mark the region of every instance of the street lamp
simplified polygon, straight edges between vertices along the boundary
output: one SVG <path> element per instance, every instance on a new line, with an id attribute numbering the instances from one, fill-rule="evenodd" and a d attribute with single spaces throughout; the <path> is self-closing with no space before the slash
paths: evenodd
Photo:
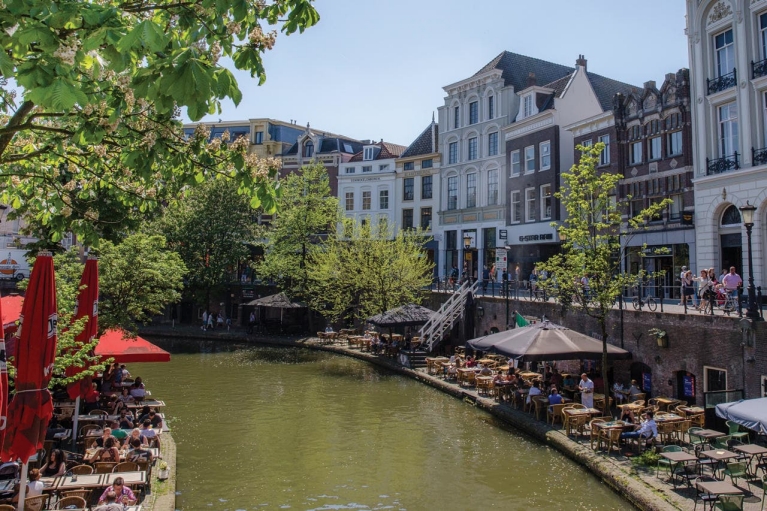
<path id="1" fill-rule="evenodd" d="M 748 292 L 749 302 L 746 316 L 753 320 L 762 320 L 757 309 L 756 298 L 753 275 L 753 262 L 752 249 L 751 234 L 754 223 L 754 213 L 757 209 L 756 206 L 752 205 L 747 201 L 746 205 L 739 208 L 742 215 L 744 225 L 747 231 L 748 267 L 749 265 Z"/>
<path id="2" fill-rule="evenodd" d="M 464 244 L 464 263 L 466 266 L 468 274 L 469 272 L 469 277 L 463 275 L 464 281 L 471 276 L 471 255 L 469 251 L 471 247 L 472 238 L 466 231 L 463 238 Z"/>

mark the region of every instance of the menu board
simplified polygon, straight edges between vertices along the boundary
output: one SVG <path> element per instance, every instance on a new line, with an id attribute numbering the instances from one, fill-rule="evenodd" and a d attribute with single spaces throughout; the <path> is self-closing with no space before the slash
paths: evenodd
<path id="1" fill-rule="evenodd" d="M 684 397 L 692 398 L 695 397 L 695 380 L 694 376 L 688 375 L 683 376 L 683 393 Z"/>
<path id="2" fill-rule="evenodd" d="M 652 383 L 652 377 L 651 373 L 642 373 L 642 388 L 645 393 L 651 393 Z"/>

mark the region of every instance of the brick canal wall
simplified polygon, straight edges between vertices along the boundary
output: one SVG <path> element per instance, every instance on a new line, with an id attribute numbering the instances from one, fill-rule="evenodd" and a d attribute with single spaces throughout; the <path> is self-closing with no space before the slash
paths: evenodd
<path id="1" fill-rule="evenodd" d="M 608 342 L 632 352 L 632 360 L 615 362 L 614 375 L 618 380 L 628 384 L 631 376 L 632 364 L 642 363 L 649 367 L 652 377 L 652 395 L 682 396 L 678 379 L 679 373 L 695 375 L 696 402 L 703 405 L 704 377 L 704 365 L 727 370 L 727 389 L 745 389 L 746 398 L 760 397 L 767 389 L 762 388 L 762 378 L 767 376 L 767 321 L 752 322 L 736 315 L 724 316 L 718 311 L 716 316 L 702 315 L 693 309 L 687 314 L 672 312 L 656 312 L 614 309 L 607 322 Z M 512 324 L 515 310 L 524 316 L 544 317 L 576 331 L 592 335 L 601 333 L 597 321 L 578 311 L 563 311 L 560 306 L 552 302 L 534 302 L 511 299 L 509 305 Z M 475 314 L 475 335 L 479 336 L 494 329 L 503 330 L 506 323 L 506 301 L 500 298 L 478 297 L 475 304 L 483 309 L 484 315 Z M 652 327 L 667 331 L 668 347 L 659 347 L 657 340 L 648 333 Z M 425 305 L 436 310 L 449 295 L 433 292 Z"/>

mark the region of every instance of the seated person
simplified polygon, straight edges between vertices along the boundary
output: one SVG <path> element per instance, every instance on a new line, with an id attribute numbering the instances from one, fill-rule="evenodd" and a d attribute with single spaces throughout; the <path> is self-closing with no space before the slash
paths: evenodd
<path id="1" fill-rule="evenodd" d="M 540 388 L 540 384 L 537 380 L 530 389 L 527 396 L 526 403 L 530 405 L 532 397 L 543 394 Z"/>
<path id="2" fill-rule="evenodd" d="M 635 396 L 644 392 L 640 389 L 636 380 L 632 380 L 631 382 L 631 386 L 629 390 L 629 395 L 631 399 L 631 400 L 635 400 Z"/>
<path id="3" fill-rule="evenodd" d="M 43 467 L 42 471 L 42 475 L 46 477 L 52 477 L 65 475 L 66 469 L 66 461 L 62 451 L 59 449 L 53 449 L 47 462 Z M 37 474 L 40 474 L 39 470 Z"/>
<path id="4" fill-rule="evenodd" d="M 141 434 L 141 430 L 138 428 L 134 428 L 131 432 L 127 440 L 129 444 L 131 442 L 135 439 L 139 440 L 142 446 L 147 446 L 148 444 L 147 438 Z"/>
<path id="5" fill-rule="evenodd" d="M 131 438 L 130 443 L 130 449 L 127 453 L 126 460 L 135 463 L 144 461 L 151 464 L 153 458 L 152 453 L 148 450 L 143 448 L 142 444 L 140 439 L 136 438 Z"/>
<path id="6" fill-rule="evenodd" d="M 67 432 L 67 428 L 62 427 L 59 423 L 58 419 L 54 415 L 50 421 L 46 433 L 45 440 L 55 440 L 57 435 L 64 434 Z"/>
<path id="7" fill-rule="evenodd" d="M 562 397 L 557 390 L 555 386 L 548 398 L 550 404 L 549 409 L 553 413 L 553 405 L 562 404 L 564 402 Z"/>
<path id="8" fill-rule="evenodd" d="M 85 404 L 84 407 L 84 411 L 86 414 L 93 410 L 99 409 L 100 394 L 98 390 L 98 384 L 93 382 L 92 388 L 85 394 L 84 399 Z"/>
<path id="9" fill-rule="evenodd" d="M 455 365 L 450 365 L 447 369 L 447 373 L 448 377 L 453 378 L 457 377 L 457 369 Z"/>
<path id="10" fill-rule="evenodd" d="M 118 425 L 120 429 L 133 429 L 134 427 L 133 415 L 128 410 L 124 409 L 120 411 L 120 415 Z"/>
<path id="11" fill-rule="evenodd" d="M 488 376 L 492 375 L 492 371 L 489 367 L 485 366 L 483 366 L 480 371 L 480 375 L 484 376 Z"/>
<path id="12" fill-rule="evenodd" d="M 148 413 L 147 419 L 150 421 L 152 427 L 156 429 L 161 429 L 163 422 L 162 417 L 153 410 Z"/>
<path id="13" fill-rule="evenodd" d="M 657 426 L 654 420 L 654 413 L 648 410 L 644 415 L 644 420 L 640 425 L 635 428 L 636 430 L 632 432 L 627 432 L 621 433 L 620 438 L 623 439 L 640 438 L 647 440 L 654 438 L 657 434 Z"/>
<path id="14" fill-rule="evenodd" d="M 500 372 L 499 372 L 493 377 L 493 382 L 497 384 L 503 384 L 507 381 L 505 376 Z"/>
<path id="15" fill-rule="evenodd" d="M 117 477 L 112 485 L 106 488 L 99 499 L 99 504 L 101 504 L 107 500 L 107 497 L 110 492 L 114 493 L 116 497 L 115 502 L 124 505 L 133 505 L 138 501 L 131 489 L 125 486 L 123 477 Z"/>
<path id="16" fill-rule="evenodd" d="M 144 436 L 147 440 L 148 445 L 152 445 L 155 440 L 157 436 L 157 432 L 151 427 L 151 421 L 147 418 L 142 424 L 140 431 L 141 435 Z"/>
<path id="17" fill-rule="evenodd" d="M 568 374 L 563 380 L 562 385 L 563 386 L 567 388 L 571 388 L 575 387 L 575 381 L 572 375 Z"/>
<path id="18" fill-rule="evenodd" d="M 613 395 L 616 401 L 616 404 L 621 404 L 626 398 L 626 393 L 622 384 L 616 381 L 613 387 Z"/>
<path id="19" fill-rule="evenodd" d="M 476 367 L 476 363 L 475 359 L 471 356 L 470 356 L 466 359 L 466 363 L 465 365 L 467 368 Z"/>
<path id="20" fill-rule="evenodd" d="M 117 439 L 120 444 L 128 437 L 128 433 L 119 427 L 121 426 L 118 421 L 113 421 L 111 424 L 112 432 L 112 436 Z"/>
<path id="21" fill-rule="evenodd" d="M 98 450 L 96 454 L 88 461 L 92 463 L 99 462 L 109 462 L 120 463 L 120 455 L 117 440 L 111 436 L 104 441 L 104 447 Z"/>
<path id="22" fill-rule="evenodd" d="M 124 505 L 116 502 L 117 496 L 114 491 L 111 491 L 106 494 L 104 502 L 98 506 L 94 508 L 94 511 L 124 511 Z"/>
<path id="23" fill-rule="evenodd" d="M 145 420 L 147 419 L 151 410 L 151 408 L 147 405 L 145 405 L 137 415 L 138 418 L 136 422 L 139 426 Z"/>
<path id="24" fill-rule="evenodd" d="M 29 480 L 26 490 L 26 498 L 38 496 L 42 495 L 45 486 L 43 482 L 40 480 L 41 474 L 39 469 L 34 468 L 29 470 L 28 476 Z M 18 502 L 19 494 L 17 490 L 16 494 L 11 501 L 15 504 Z M 17 483 L 16 488 L 18 491 L 18 485 Z"/>
<path id="25" fill-rule="evenodd" d="M 128 387 L 124 387 L 121 389 L 121 393 L 118 397 L 118 400 L 122 402 L 123 404 L 127 404 L 131 403 L 135 401 L 134 397 L 130 395 L 130 390 Z"/>
<path id="26" fill-rule="evenodd" d="M 95 445 L 96 446 L 100 448 L 104 447 L 105 443 L 108 438 L 112 436 L 112 429 L 109 427 L 105 427 L 102 431 L 102 435 L 96 439 L 94 443 Z"/>

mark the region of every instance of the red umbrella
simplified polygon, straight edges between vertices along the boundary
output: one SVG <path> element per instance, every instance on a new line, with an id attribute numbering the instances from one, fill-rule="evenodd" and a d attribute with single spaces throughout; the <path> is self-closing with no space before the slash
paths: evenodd
<path id="1" fill-rule="evenodd" d="M 166 351 L 153 344 L 141 337 L 132 338 L 120 330 L 112 329 L 107 331 L 99 338 L 99 342 L 95 349 L 95 354 L 103 358 L 114 358 L 115 362 L 124 363 L 155 362 L 166 362 L 170 361 L 170 354 Z"/>
<path id="2" fill-rule="evenodd" d="M 7 422 L 8 388 L 8 380 L 6 358 L 6 353 L 4 335 L 0 335 L 0 446 L 2 446 L 5 438 Z M 0 317 L 2 317 L 2 306 L 0 303 Z"/>
<path id="3" fill-rule="evenodd" d="M 19 459 L 24 463 L 39 449 L 43 446 L 47 425 L 53 414 L 51 395 L 47 388 L 54 367 L 57 339 L 57 310 L 53 260 L 50 252 L 43 251 L 38 254 L 31 275 L 20 319 L 21 323 L 17 332 L 15 394 L 8 411 L 8 425 L 3 445 L 2 459 Z"/>
<path id="4" fill-rule="evenodd" d="M 98 260 L 93 257 L 89 257 L 86 262 L 79 286 L 80 290 L 77 299 L 74 317 L 74 322 L 86 316 L 88 320 L 83 329 L 75 339 L 76 345 L 75 350 L 96 338 L 98 331 L 98 298 L 99 294 L 98 273 Z M 88 376 L 67 385 L 68 396 L 74 401 L 78 396 L 84 398 L 86 393 L 92 388 L 92 378 Z M 67 377 L 75 376 L 84 370 L 88 365 L 86 361 L 86 367 L 71 366 L 67 368 L 65 373 Z"/>

